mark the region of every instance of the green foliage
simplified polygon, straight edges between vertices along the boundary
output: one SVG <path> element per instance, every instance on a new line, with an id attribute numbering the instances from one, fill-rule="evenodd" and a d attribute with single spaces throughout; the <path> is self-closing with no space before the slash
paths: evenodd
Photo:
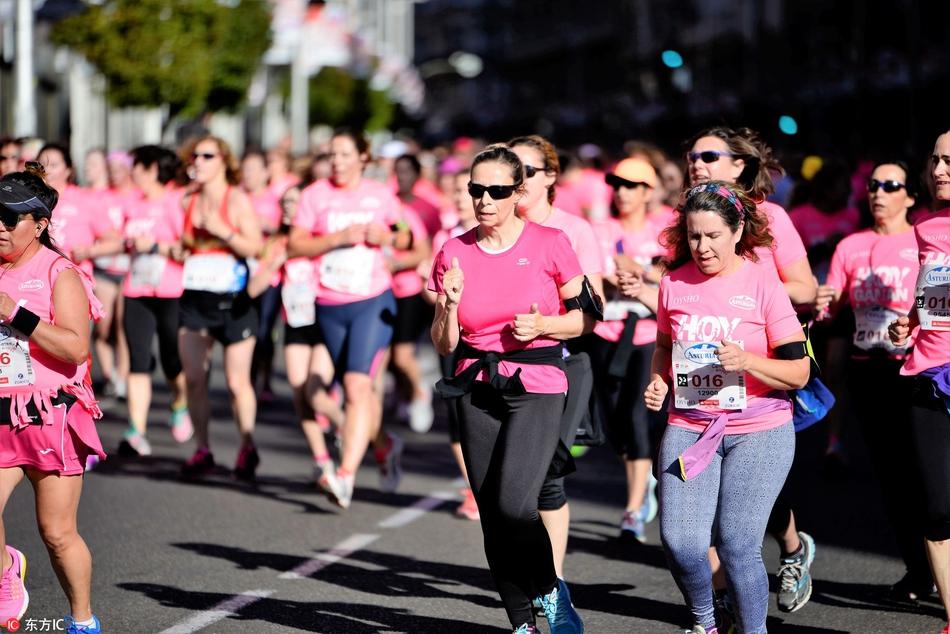
<path id="1" fill-rule="evenodd" d="M 371 89 L 367 78 L 355 77 L 344 69 L 333 67 L 326 67 L 309 79 L 309 119 L 311 124 L 324 124 L 334 127 L 343 125 L 371 132 L 387 128 L 394 118 L 395 106 L 386 92 Z"/>
<path id="2" fill-rule="evenodd" d="M 214 0 L 105 0 L 101 5 L 91 6 L 82 13 L 68 18 L 55 25 L 51 37 L 55 43 L 72 48 L 87 58 L 107 78 L 107 97 L 114 106 L 154 106 L 169 104 L 171 115 L 193 116 L 209 111 L 234 109 L 241 104 L 261 57 L 270 45 L 270 10 L 266 0 L 237 0 L 224 4 Z"/>

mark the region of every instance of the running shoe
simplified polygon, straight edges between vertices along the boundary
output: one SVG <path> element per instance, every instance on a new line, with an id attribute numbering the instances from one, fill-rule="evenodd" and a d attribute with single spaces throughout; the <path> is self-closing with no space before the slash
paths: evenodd
<path id="1" fill-rule="evenodd" d="M 409 405 L 408 410 L 409 426 L 414 432 L 422 434 L 426 433 L 431 429 L 434 419 L 434 414 L 431 402 L 431 396 L 414 399 Z"/>
<path id="2" fill-rule="evenodd" d="M 93 614 L 91 624 L 82 624 L 78 622 L 70 616 L 65 617 L 66 630 L 66 634 L 101 634 L 101 625 L 99 619 Z"/>
<path id="3" fill-rule="evenodd" d="M 333 489 L 333 485 L 332 481 L 336 479 L 336 469 L 332 459 L 322 463 L 314 463 L 313 470 L 315 484 L 318 489 L 329 494 Z"/>
<path id="4" fill-rule="evenodd" d="M 94 454 L 91 454 L 86 458 L 84 472 L 89 472 L 95 469 L 95 468 L 101 461 L 98 455 Z"/>
<path id="5" fill-rule="evenodd" d="M 347 474 L 340 469 L 338 469 L 333 479 L 328 481 L 329 490 L 328 491 L 329 498 L 342 509 L 347 509 L 351 505 L 355 484 L 355 475 L 351 474 Z"/>
<path id="6" fill-rule="evenodd" d="M 397 490 L 402 477 L 401 457 L 404 449 L 404 441 L 397 435 L 387 431 L 388 446 L 385 450 L 375 450 L 375 457 L 379 470 L 379 489 L 385 493 L 393 493 Z"/>
<path id="7" fill-rule="evenodd" d="M 640 511 L 628 510 L 624 512 L 620 526 L 620 539 L 632 538 L 641 543 L 646 542 L 644 521 L 640 517 Z"/>
<path id="8" fill-rule="evenodd" d="M 233 471 L 234 476 L 239 479 L 244 481 L 253 482 L 256 477 L 256 470 L 261 462 L 257 451 L 253 444 L 246 443 L 241 446 L 238 454 Z"/>
<path id="9" fill-rule="evenodd" d="M 798 535 L 802 545 L 802 552 L 796 556 L 782 558 L 778 574 L 780 587 L 777 596 L 777 605 L 780 611 L 788 613 L 796 611 L 805 605 L 809 600 L 812 593 L 812 579 L 810 573 L 810 567 L 814 561 L 815 551 L 815 544 L 813 538 L 806 533 L 799 531 Z"/>
<path id="10" fill-rule="evenodd" d="M 3 570 L 0 580 L 0 623 L 5 624 L 11 619 L 20 620 L 28 609 L 29 597 L 24 584 L 26 569 L 26 559 L 23 553 L 7 544 L 6 549 L 12 560 L 11 566 Z"/>
<path id="11" fill-rule="evenodd" d="M 731 598 L 726 590 L 714 591 L 714 607 L 718 629 L 724 634 L 736 634 L 736 620 L 734 607 Z"/>
<path id="12" fill-rule="evenodd" d="M 915 604 L 921 599 L 933 595 L 937 590 L 931 579 L 922 580 L 914 578 L 909 571 L 897 582 L 889 589 L 889 597 L 891 600 L 905 603 Z"/>
<path id="13" fill-rule="evenodd" d="M 648 481 L 646 494 L 638 514 L 639 519 L 645 524 L 652 522 L 656 517 L 658 510 L 658 502 L 655 491 L 657 484 L 657 479 L 650 473 Z"/>
<path id="14" fill-rule="evenodd" d="M 183 466 L 181 470 L 181 476 L 185 478 L 196 478 L 204 476 L 210 473 L 215 468 L 215 462 L 212 454 L 208 448 L 202 447 L 197 449 L 194 453 Z"/>
<path id="15" fill-rule="evenodd" d="M 118 452 L 121 456 L 134 458 L 150 456 L 153 452 L 149 442 L 146 437 L 133 429 L 129 429 L 124 433 L 123 438 L 118 447 Z"/>
<path id="16" fill-rule="evenodd" d="M 685 634 L 718 634 L 718 628 L 714 627 L 707 629 L 701 625 L 695 624 L 692 629 L 685 630 Z"/>
<path id="17" fill-rule="evenodd" d="M 540 630 L 536 626 L 532 624 L 524 623 L 513 631 L 513 634 L 539 634 Z"/>
<path id="18" fill-rule="evenodd" d="M 272 403 L 276 398 L 276 396 L 272 389 L 268 386 L 262 388 L 258 396 L 258 400 L 262 403 Z"/>
<path id="19" fill-rule="evenodd" d="M 575 458 L 579 458 L 585 455 L 589 450 L 589 446 L 579 445 L 573 445 L 570 449 L 571 456 Z"/>
<path id="20" fill-rule="evenodd" d="M 556 587 L 548 594 L 540 597 L 541 607 L 548 622 L 551 634 L 582 634 L 584 630 L 583 622 L 573 606 L 567 586 L 563 579 L 558 579 Z"/>
<path id="21" fill-rule="evenodd" d="M 480 515 L 477 503 L 471 489 L 463 489 L 462 494 L 463 500 L 459 506 L 455 509 L 455 516 L 473 521 L 480 521 Z"/>
<path id="22" fill-rule="evenodd" d="M 173 439 L 179 443 L 184 443 L 191 439 L 193 435 L 193 424 L 187 406 L 171 407 L 170 423 Z"/>

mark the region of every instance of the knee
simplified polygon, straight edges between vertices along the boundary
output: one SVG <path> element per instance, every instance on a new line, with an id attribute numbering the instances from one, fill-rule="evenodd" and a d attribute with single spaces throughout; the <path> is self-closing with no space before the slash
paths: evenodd
<path id="1" fill-rule="evenodd" d="M 763 535 L 754 535 L 743 532 L 737 532 L 720 528 L 717 549 L 725 566 L 736 561 L 761 559 L 761 554 Z"/>
<path id="2" fill-rule="evenodd" d="M 509 526 L 514 527 L 529 525 L 539 520 L 537 499 L 531 500 L 509 496 L 502 496 L 498 504 L 498 512 L 499 520 Z"/>
<path id="3" fill-rule="evenodd" d="M 226 380 L 227 387 L 230 393 L 234 397 L 238 397 L 249 394 L 253 395 L 253 390 L 250 377 L 239 373 L 234 373 L 227 375 Z"/>
<path id="4" fill-rule="evenodd" d="M 48 550 L 53 553 L 59 553 L 64 551 L 79 537 L 75 522 L 66 522 L 44 523 L 41 522 L 39 527 L 42 539 Z"/>
<path id="5" fill-rule="evenodd" d="M 698 565 L 704 564 L 708 574 L 708 563 L 710 540 L 708 534 L 702 535 L 690 530 L 687 526 L 676 525 L 669 522 L 661 522 L 661 542 L 671 561 L 680 569 L 687 570 L 692 569 Z"/>
<path id="6" fill-rule="evenodd" d="M 344 378 L 344 387 L 347 403 L 353 403 L 366 402 L 366 400 L 372 398 L 372 382 L 369 376 L 355 373 L 349 373 Z"/>

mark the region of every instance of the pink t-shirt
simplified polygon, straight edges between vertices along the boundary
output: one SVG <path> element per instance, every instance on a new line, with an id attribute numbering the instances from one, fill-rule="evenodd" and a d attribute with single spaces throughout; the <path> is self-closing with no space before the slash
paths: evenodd
<path id="1" fill-rule="evenodd" d="M 913 227 L 919 252 L 919 263 L 921 267 L 934 265 L 950 266 L 950 207 L 927 216 Z M 950 331 L 927 330 L 919 329 L 915 346 L 905 362 L 900 374 L 916 375 L 928 369 L 937 367 L 950 362 Z"/>
<path id="2" fill-rule="evenodd" d="M 276 232 L 281 223 L 282 211 L 280 204 L 280 196 L 275 194 L 275 192 L 269 188 L 265 189 L 255 194 L 249 194 L 252 205 L 261 223 L 262 230 L 268 234 Z"/>
<path id="3" fill-rule="evenodd" d="M 300 178 L 295 174 L 289 173 L 278 179 L 274 179 L 269 183 L 268 188 L 273 196 L 279 200 L 288 189 L 300 183 Z"/>
<path id="4" fill-rule="evenodd" d="M 111 189 L 96 189 L 86 188 L 84 192 L 89 208 L 96 210 L 105 210 L 113 230 L 121 235 L 125 214 L 125 209 L 138 195 L 137 190 L 121 192 Z M 95 268 L 114 274 L 123 274 L 128 271 L 129 259 L 126 254 L 96 257 L 94 261 Z"/>
<path id="5" fill-rule="evenodd" d="M 663 277 L 660 284 L 657 320 L 658 331 L 671 335 L 673 342 L 721 344 L 723 340 L 742 343 L 745 350 L 761 356 L 771 356 L 770 343 L 801 333 L 801 327 L 789 299 L 775 273 L 769 268 L 745 260 L 738 270 L 727 276 L 708 276 L 699 271 L 694 262 L 689 262 Z M 727 433 L 732 434 L 760 431 L 779 426 L 792 419 L 791 406 L 786 410 L 771 412 L 745 420 L 728 422 Z M 745 379 L 748 406 L 752 406 L 756 399 L 775 391 L 747 372 Z M 671 411 L 669 424 L 701 432 L 706 423 L 695 423 Z M 726 411 L 707 406 L 699 406 L 700 410 L 718 412 Z"/>
<path id="6" fill-rule="evenodd" d="M 593 228 L 603 256 L 605 275 L 616 275 L 616 267 L 614 256 L 620 254 L 619 245 L 624 253 L 646 268 L 650 267 L 654 258 L 666 255 L 666 251 L 659 242 L 660 229 L 648 221 L 642 230 L 635 232 L 626 232 L 618 220 L 610 218 L 603 221 L 594 223 Z M 637 321 L 634 332 L 633 341 L 634 345 L 645 345 L 656 341 L 656 321 L 651 318 L 642 318 Z M 593 332 L 604 340 L 615 343 L 619 341 L 623 331 L 624 319 L 597 322 Z"/>
<path id="7" fill-rule="evenodd" d="M 648 221 L 656 227 L 659 232 L 661 232 L 675 222 L 676 218 L 676 210 L 669 205 L 663 204 L 648 215 Z"/>
<path id="8" fill-rule="evenodd" d="M 114 230 L 106 209 L 101 208 L 102 201 L 97 198 L 90 198 L 82 188 L 69 184 L 59 196 L 59 200 L 53 211 L 50 234 L 55 244 L 69 256 L 74 249 L 91 247 L 102 236 Z M 91 275 L 93 271 L 93 264 L 91 260 L 86 260 L 77 263 L 81 270 Z"/>
<path id="9" fill-rule="evenodd" d="M 558 341 L 543 336 L 525 344 L 512 336 L 514 315 L 528 313 L 532 304 L 537 304 L 542 315 L 558 315 L 562 310 L 559 288 L 582 274 L 580 264 L 567 238 L 562 231 L 527 222 L 520 236 L 510 248 L 500 253 L 486 253 L 477 243 L 477 228 L 447 242 L 435 258 L 428 285 L 429 290 L 444 294 L 442 283 L 444 272 L 450 268 L 453 258 L 458 258 L 460 268 L 466 274 L 463 292 L 458 314 L 462 340 L 476 350 L 502 352 L 559 345 Z M 502 360 L 497 371 L 504 376 L 511 376 L 521 367 L 521 379 L 527 392 L 549 394 L 564 393 L 567 389 L 567 379 L 562 370 L 553 366 L 520 364 Z M 473 363 L 472 358 L 459 361 L 457 374 Z M 485 372 L 478 379 L 485 380 Z"/>
<path id="10" fill-rule="evenodd" d="M 613 190 L 605 181 L 605 174 L 601 171 L 585 167 L 581 174 L 581 178 L 577 183 L 574 190 L 579 198 L 586 217 L 590 220 L 595 221 L 605 219 L 613 197 Z M 602 213 L 604 217 L 597 217 Z"/>
<path id="11" fill-rule="evenodd" d="M 307 230 L 316 236 L 338 232 L 353 224 L 376 223 L 389 227 L 400 219 L 401 203 L 384 184 L 363 178 L 357 187 L 350 189 L 341 189 L 328 180 L 317 181 L 303 190 L 293 225 Z M 360 244 L 350 247 L 335 249 L 320 256 L 317 263 L 320 271 L 318 303 L 330 305 L 346 304 L 378 296 L 392 287 L 392 278 L 381 249 L 372 245 Z"/>
<path id="12" fill-rule="evenodd" d="M 421 293 L 425 286 L 415 267 L 397 272 L 393 276 L 392 288 L 394 295 L 397 299 L 410 297 Z M 428 240 L 428 233 L 421 219 L 411 207 L 404 205 L 402 218 L 407 223 L 412 234 L 414 243 Z"/>
<path id="13" fill-rule="evenodd" d="M 884 327 L 899 316 L 907 314 L 914 305 L 915 285 L 919 270 L 917 243 L 913 230 L 894 235 L 882 235 L 868 229 L 844 238 L 838 245 L 833 255 L 826 284 L 842 292 L 842 301 L 848 302 L 856 313 L 870 309 L 886 309 L 894 314 L 876 310 L 887 323 L 881 323 Z M 913 346 L 913 336 L 907 346 Z M 882 330 L 878 328 L 876 334 L 882 334 Z"/>
<path id="14" fill-rule="evenodd" d="M 846 236 L 858 230 L 860 219 L 858 208 L 848 207 L 829 214 L 823 213 L 811 204 L 803 204 L 791 210 L 789 215 L 796 229 L 802 238 L 806 246 L 810 247 L 825 241 L 835 235 Z"/>
<path id="15" fill-rule="evenodd" d="M 585 216 L 581 199 L 575 185 L 565 185 L 559 184 L 555 186 L 556 193 L 555 200 L 557 207 L 570 214 L 582 218 Z"/>
<path id="16" fill-rule="evenodd" d="M 178 192 L 168 191 L 161 199 L 150 200 L 143 195 L 126 209 L 124 228 L 124 238 L 129 239 L 146 236 L 150 237 L 157 243 L 165 244 L 179 242 L 182 236 L 184 223 L 184 213 Z M 181 296 L 183 291 L 183 268 L 182 264 L 170 258 L 157 254 L 135 254 L 132 259 L 132 265 L 124 280 L 123 292 L 126 297 L 143 297 L 176 298 Z"/>
<path id="17" fill-rule="evenodd" d="M 795 227 L 788 213 L 780 206 L 768 200 L 757 205 L 757 211 L 765 214 L 768 219 L 768 228 L 773 237 L 773 243 L 771 249 L 764 247 L 757 248 L 756 252 L 760 262 L 773 268 L 778 272 L 799 261 L 807 259 L 807 252 L 801 236 Z"/>
<path id="18" fill-rule="evenodd" d="M 580 262 L 582 271 L 586 275 L 603 275 L 603 262 L 599 243 L 590 223 L 584 219 L 567 213 L 555 206 L 547 219 L 543 222 L 543 226 L 559 229 L 565 233 Z"/>
<path id="19" fill-rule="evenodd" d="M 406 207 L 410 208 L 422 223 L 427 235 L 432 236 L 442 227 L 442 211 L 440 207 L 433 204 L 428 200 L 417 195 L 410 203 L 403 203 Z"/>

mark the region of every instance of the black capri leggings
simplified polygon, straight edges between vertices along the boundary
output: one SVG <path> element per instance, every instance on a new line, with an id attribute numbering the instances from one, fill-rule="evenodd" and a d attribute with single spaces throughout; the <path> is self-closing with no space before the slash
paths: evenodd
<path id="1" fill-rule="evenodd" d="M 513 627 L 534 621 L 530 600 L 552 591 L 557 582 L 550 540 L 538 512 L 538 496 L 558 443 L 565 398 L 563 394 L 526 394 L 515 396 L 502 395 L 485 383 L 476 383 L 472 391 L 459 399 L 461 445 L 471 486 L 480 511 L 486 556 L 493 579 Z"/>
<path id="2" fill-rule="evenodd" d="M 912 389 L 911 426 L 922 479 L 925 498 L 925 535 L 928 540 L 937 541 L 950 539 L 950 445 L 950 415 L 943 399 L 935 395 L 932 381 L 925 377 L 916 377 Z"/>
<path id="3" fill-rule="evenodd" d="M 123 323 L 130 356 L 130 373 L 150 373 L 154 370 L 155 361 L 151 351 L 153 338 L 157 333 L 161 364 L 164 375 L 170 381 L 179 375 L 182 370 L 177 341 L 179 325 L 179 298 L 125 297 L 125 309 Z"/>

